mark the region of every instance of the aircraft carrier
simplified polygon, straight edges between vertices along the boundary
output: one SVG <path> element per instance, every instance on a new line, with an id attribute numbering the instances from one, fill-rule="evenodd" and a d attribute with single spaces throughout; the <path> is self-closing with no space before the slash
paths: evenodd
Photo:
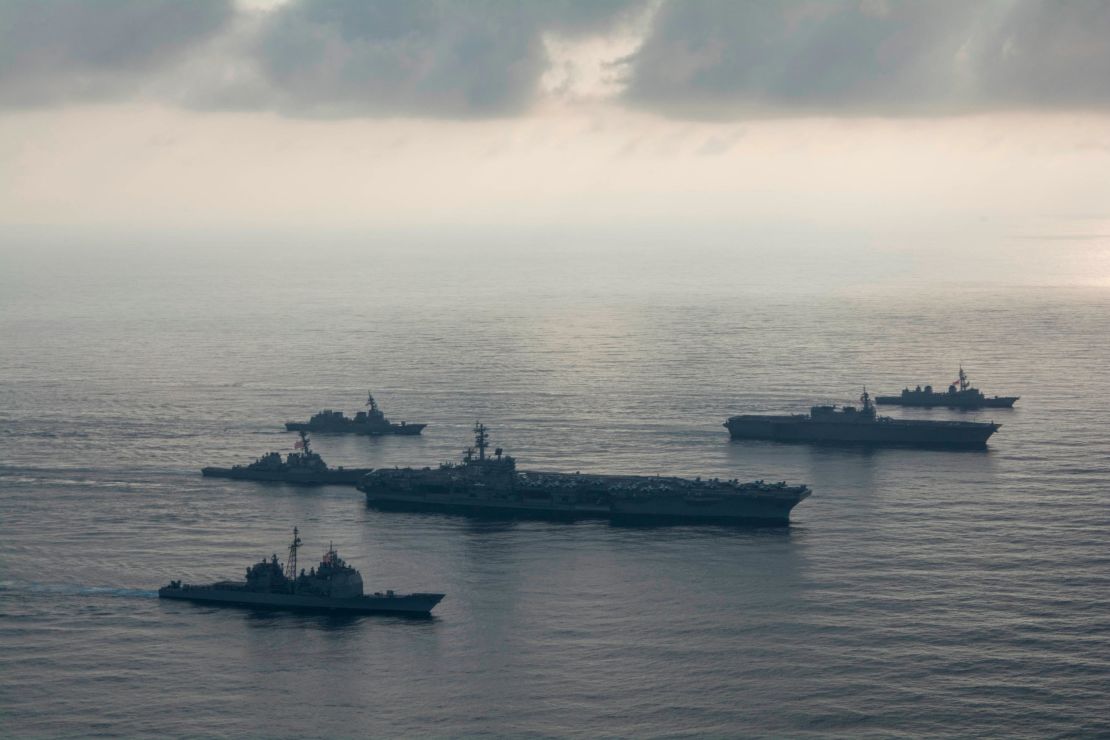
<path id="1" fill-rule="evenodd" d="M 498 448 L 488 456 L 488 435 L 485 425 L 475 424 L 475 446 L 465 451 L 462 463 L 445 463 L 437 467 L 378 469 L 362 478 L 357 487 L 365 493 L 368 505 L 385 510 L 436 511 L 463 514 L 566 519 L 601 518 L 619 522 L 690 522 L 787 524 L 791 510 L 812 493 L 807 486 L 753 481 L 671 477 L 525 471 L 517 471 L 515 459 Z"/>

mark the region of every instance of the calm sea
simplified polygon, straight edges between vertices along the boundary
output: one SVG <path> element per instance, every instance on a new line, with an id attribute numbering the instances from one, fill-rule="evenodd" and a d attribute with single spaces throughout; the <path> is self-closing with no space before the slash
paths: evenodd
<path id="1" fill-rule="evenodd" d="M 138 246 L 91 252 L 7 253 L 0 268 L 0 735 L 409 736 L 1109 735 L 1110 720 L 1110 290 L 914 282 L 901 274 L 854 281 L 852 270 L 798 267 L 803 280 L 765 280 L 759 264 L 711 255 L 547 255 L 376 251 L 323 254 L 311 247 L 271 254 L 148 251 Z M 238 463 L 293 444 L 281 423 L 323 408 L 356 410 L 370 388 L 393 420 L 428 422 L 423 438 L 317 438 L 314 445 L 333 465 L 435 464 L 459 455 L 477 418 L 527 468 L 783 479 L 813 486 L 788 528 L 747 530 L 706 526 L 630 529 L 599 523 L 498 522 L 371 511 L 353 488 L 308 489 L 201 479 L 201 465 Z M 952 380 L 961 362 L 984 391 L 1023 396 L 1013 411 L 905 411 L 914 417 L 992 419 L 1004 424 L 985 453 L 840 449 L 730 441 L 721 424 L 730 413 L 803 411 L 811 403 Z M 332 542 L 373 588 L 446 592 L 431 621 L 257 613 L 159 602 L 155 588 L 173 579 L 204 581 L 238 576 L 251 561 L 283 551 L 297 525 L 313 559 Z"/>

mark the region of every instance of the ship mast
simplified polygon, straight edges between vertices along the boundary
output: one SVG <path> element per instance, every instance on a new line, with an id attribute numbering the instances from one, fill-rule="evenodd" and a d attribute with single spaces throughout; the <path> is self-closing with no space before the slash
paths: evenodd
<path id="1" fill-rule="evenodd" d="M 488 444 L 488 434 L 485 426 L 479 422 L 476 422 L 473 429 L 475 436 L 475 444 L 479 452 L 479 461 L 485 461 L 485 451 Z"/>
<path id="2" fill-rule="evenodd" d="M 298 535 L 298 530 L 295 526 L 293 540 L 289 548 L 289 552 L 286 565 L 286 570 L 285 575 L 290 580 L 295 580 L 297 573 L 297 551 L 302 542 Z"/>
<path id="3" fill-rule="evenodd" d="M 874 406 L 871 400 L 870 394 L 867 392 L 866 387 L 863 387 L 863 391 L 859 401 L 863 404 L 863 413 L 867 415 L 874 415 Z"/>
<path id="4" fill-rule="evenodd" d="M 300 442 L 301 442 L 300 447 L 302 448 L 303 452 L 306 457 L 311 454 L 309 439 L 306 430 L 299 430 Z"/>
<path id="5" fill-rule="evenodd" d="M 962 362 L 959 369 L 958 379 L 959 387 L 961 391 L 966 391 L 970 385 L 965 372 L 963 368 L 962 369 Z"/>
<path id="6" fill-rule="evenodd" d="M 368 399 L 366 404 L 370 409 L 372 413 L 378 411 L 378 406 L 371 392 L 368 391 Z"/>

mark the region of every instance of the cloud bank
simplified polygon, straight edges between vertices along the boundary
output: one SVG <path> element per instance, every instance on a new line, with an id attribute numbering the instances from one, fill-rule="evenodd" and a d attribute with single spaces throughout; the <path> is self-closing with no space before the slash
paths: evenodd
<path id="1" fill-rule="evenodd" d="M 568 36 L 604 33 L 640 3 L 629 0 L 553 0 L 516 2 L 501 0 L 398 2 L 391 0 L 324 0 L 294 2 L 277 10 L 263 28 L 254 50 L 267 83 L 273 88 L 276 105 L 284 111 L 349 115 L 420 115 L 467 117 L 523 113 L 534 102 L 539 80 L 549 65 L 542 38 L 546 32 Z"/>
<path id="2" fill-rule="evenodd" d="M 143 80 L 177 62 L 196 45 L 227 27 L 235 12 L 231 0 L 21 0 L 1 0 L 0 5 L 0 106 L 17 107 L 84 101 L 98 102 L 134 97 Z"/>
<path id="3" fill-rule="evenodd" d="M 752 0 L 745 2 L 702 0 L 698 2 L 669 2 L 662 6 L 641 49 L 626 61 L 630 77 L 624 97 L 633 104 L 676 114 L 723 116 L 756 112 L 786 113 L 939 115 L 999 109 L 1106 108 L 1110 103 L 1110 4 L 1102 0 L 1007 0 L 900 2 L 893 0 Z"/>
<path id="4" fill-rule="evenodd" d="M 1107 109 L 1110 102 L 1110 3 L 1100 0 L 744 0 L 292 0 L 263 11 L 247 9 L 228 0 L 3 0 L 0 4 L 0 107 L 11 109 L 57 104 L 153 98 L 180 105 L 276 111 L 287 116 L 484 118 L 526 114 L 542 100 L 541 80 L 552 64 L 546 40 L 605 37 L 648 15 L 638 50 L 609 65 L 622 76 L 614 97 L 617 103 L 683 118 L 740 118 L 753 115 L 944 115 L 995 110 Z"/>

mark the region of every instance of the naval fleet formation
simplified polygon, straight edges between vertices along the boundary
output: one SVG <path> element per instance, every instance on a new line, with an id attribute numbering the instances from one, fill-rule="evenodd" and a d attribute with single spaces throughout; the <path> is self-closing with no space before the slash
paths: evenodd
<path id="1" fill-rule="evenodd" d="M 364 494 L 368 505 L 381 510 L 433 511 L 475 516 L 483 515 L 567 519 L 601 518 L 617 523 L 664 523 L 706 522 L 724 524 L 786 525 L 792 509 L 812 493 L 807 485 L 694 477 L 616 475 L 522 470 L 499 446 L 490 453 L 488 429 L 480 422 L 474 425 L 474 445 L 465 449 L 461 462 L 418 468 L 330 468 L 312 448 L 307 432 L 418 436 L 427 425 L 389 421 L 370 394 L 366 410 L 352 417 L 328 409 L 315 414 L 306 422 L 286 422 L 286 429 L 300 433 L 293 453 L 270 452 L 249 465 L 202 468 L 203 476 L 310 485 L 353 484 Z M 808 414 L 771 415 L 747 414 L 732 416 L 723 423 L 733 440 L 754 439 L 798 443 L 961 449 L 985 449 L 988 439 L 1002 426 L 993 422 L 897 419 L 877 415 L 874 403 L 964 409 L 1011 408 L 1018 397 L 988 397 L 970 385 L 961 366 L 958 379 L 942 394 L 929 387 L 903 390 L 899 396 L 879 396 L 873 401 L 865 388 L 858 406 L 814 405 Z M 245 580 L 191 586 L 175 580 L 159 590 L 159 597 L 214 604 L 356 613 L 428 614 L 445 595 L 433 593 L 396 594 L 392 591 L 364 594 L 361 576 L 330 547 L 317 567 L 297 573 L 297 551 L 301 543 L 296 531 L 284 566 L 273 556 L 248 568 Z"/>

